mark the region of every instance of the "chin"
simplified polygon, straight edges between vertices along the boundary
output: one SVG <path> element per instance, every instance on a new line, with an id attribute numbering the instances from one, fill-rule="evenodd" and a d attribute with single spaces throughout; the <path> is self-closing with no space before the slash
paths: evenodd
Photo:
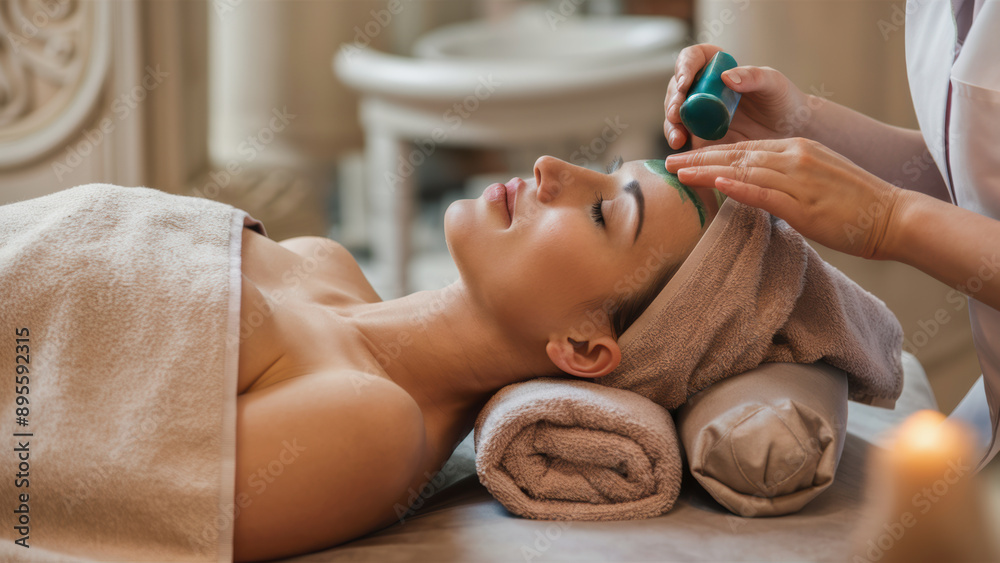
<path id="1" fill-rule="evenodd" d="M 450 249 L 453 239 L 463 236 L 463 233 L 468 231 L 474 227 L 475 217 L 474 200 L 464 199 L 452 201 L 446 209 L 443 219 L 443 226 L 445 237 Z"/>
<path id="2" fill-rule="evenodd" d="M 447 208 L 444 215 L 443 224 L 446 243 L 448 250 L 460 273 L 461 277 L 466 278 L 464 257 L 468 255 L 466 251 L 470 245 L 474 243 L 476 231 L 476 200 L 466 199 L 453 201 Z"/>
<path id="3" fill-rule="evenodd" d="M 489 223 L 490 217 L 483 216 L 489 211 L 483 199 L 463 199 L 452 202 L 444 213 L 444 229 L 447 248 L 461 278 L 473 293 L 486 290 L 490 280 L 502 279 L 502 272 L 497 269 L 499 264 L 504 263 L 503 248 L 498 239 L 496 228 Z"/>

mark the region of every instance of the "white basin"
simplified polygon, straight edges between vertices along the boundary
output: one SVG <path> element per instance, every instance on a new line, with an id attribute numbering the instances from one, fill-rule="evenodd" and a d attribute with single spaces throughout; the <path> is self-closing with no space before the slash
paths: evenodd
<path id="1" fill-rule="evenodd" d="M 410 252 L 410 211 L 416 186 L 413 171 L 438 145 L 513 148 L 579 140 L 603 151 L 613 143 L 631 143 L 633 154 L 645 156 L 653 153 L 648 141 L 662 130 L 664 93 L 678 52 L 684 46 L 688 28 L 683 21 L 672 18 L 636 17 L 550 19 L 544 11 L 522 12 L 503 22 L 472 21 L 439 28 L 419 38 L 411 56 L 399 56 L 349 44 L 340 48 L 333 62 L 337 78 L 361 93 L 359 112 L 365 132 L 366 164 L 372 213 L 371 228 L 374 259 L 394 281 L 393 297 L 407 294 L 407 263 Z"/>
<path id="2" fill-rule="evenodd" d="M 687 29 L 685 24 L 678 19 L 650 17 L 601 17 L 569 18 L 564 21 L 551 19 L 543 13 L 533 13 L 529 16 L 522 14 L 501 22 L 478 21 L 453 24 L 435 29 L 422 36 L 414 45 L 413 53 L 416 57 L 431 59 L 460 59 L 538 65 L 568 64 L 590 66 L 625 61 L 674 49 L 683 41 Z"/>
<path id="3" fill-rule="evenodd" d="M 414 46 L 414 57 L 405 57 L 345 44 L 335 59 L 336 73 L 342 81 L 359 91 L 397 98 L 420 99 L 452 103 L 475 89 L 483 77 L 487 75 L 504 86 L 491 96 L 491 103 L 513 98 L 589 95 L 596 89 L 636 83 L 651 83 L 662 90 L 672 72 L 676 55 L 686 43 L 687 25 L 677 18 L 631 16 L 569 18 L 552 27 L 545 16 L 535 13 L 529 17 L 524 11 L 502 22 L 472 21 L 440 27 L 419 38 Z"/>

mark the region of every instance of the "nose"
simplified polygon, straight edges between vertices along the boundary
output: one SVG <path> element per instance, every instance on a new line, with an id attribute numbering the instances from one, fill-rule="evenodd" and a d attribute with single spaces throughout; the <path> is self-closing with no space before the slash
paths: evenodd
<path id="1" fill-rule="evenodd" d="M 551 156 L 541 156 L 536 161 L 534 167 L 534 173 L 537 189 L 537 198 L 540 203 L 549 203 L 555 200 L 571 186 L 579 182 L 584 174 L 591 171 L 566 162 Z"/>

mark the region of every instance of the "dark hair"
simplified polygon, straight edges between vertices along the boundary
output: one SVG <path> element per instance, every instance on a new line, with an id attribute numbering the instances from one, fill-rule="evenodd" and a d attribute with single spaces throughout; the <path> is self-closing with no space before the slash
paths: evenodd
<path id="1" fill-rule="evenodd" d="M 653 275 L 653 279 L 644 287 L 632 293 L 622 293 L 614 301 L 612 308 L 608 313 L 613 336 L 616 340 L 626 331 L 651 304 L 675 274 L 683 260 L 667 264 L 662 267 Z"/>

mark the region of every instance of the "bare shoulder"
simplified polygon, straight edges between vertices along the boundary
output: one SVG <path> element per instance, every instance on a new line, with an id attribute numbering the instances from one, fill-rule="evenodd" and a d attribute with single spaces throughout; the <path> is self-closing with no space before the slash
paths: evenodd
<path id="1" fill-rule="evenodd" d="M 234 543 L 236 560 L 284 557 L 333 546 L 390 524 L 395 518 L 394 503 L 401 497 L 421 466 L 426 452 L 426 434 L 420 407 L 407 392 L 390 380 L 357 372 L 338 371 L 291 378 L 239 396 L 237 408 L 237 460 L 235 505 L 241 512 L 235 519 Z"/>
<path id="2" fill-rule="evenodd" d="M 356 267 L 357 263 L 348 249 L 341 244 L 331 239 L 318 236 L 298 236 L 279 241 L 279 245 L 305 258 L 311 258 L 320 263 L 331 261 L 338 263 L 353 263 Z"/>
<path id="3" fill-rule="evenodd" d="M 302 256 L 304 260 L 312 260 L 316 262 L 315 267 L 322 269 L 343 282 L 367 300 L 382 300 L 368 281 L 354 257 L 348 249 L 341 244 L 329 238 L 317 236 L 299 236 L 282 240 L 278 244 L 287 249 Z"/>
<path id="4" fill-rule="evenodd" d="M 306 256 L 313 254 L 318 249 L 328 252 L 345 252 L 349 253 L 345 247 L 339 243 L 329 238 L 309 235 L 310 236 L 300 236 L 288 238 L 277 243 L 301 255 Z"/>

